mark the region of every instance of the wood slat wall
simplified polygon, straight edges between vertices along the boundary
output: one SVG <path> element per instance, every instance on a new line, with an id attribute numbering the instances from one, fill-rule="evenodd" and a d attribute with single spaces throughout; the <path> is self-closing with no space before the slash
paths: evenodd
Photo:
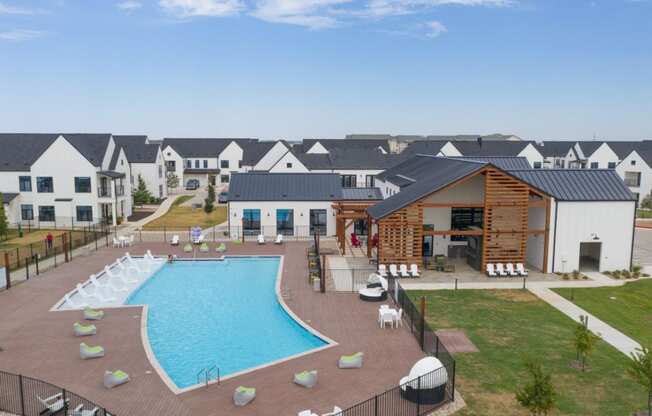
<path id="1" fill-rule="evenodd" d="M 422 265 L 423 216 L 423 207 L 420 201 L 393 213 L 378 222 L 379 239 L 378 252 L 378 256 L 380 264 L 410 264 L 414 263 Z"/>

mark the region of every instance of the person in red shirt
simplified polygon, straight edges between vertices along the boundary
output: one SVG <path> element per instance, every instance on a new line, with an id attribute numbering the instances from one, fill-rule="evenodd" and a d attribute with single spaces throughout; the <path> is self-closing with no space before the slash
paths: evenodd
<path id="1" fill-rule="evenodd" d="M 53 243 L 53 238 L 54 238 L 51 232 L 48 232 L 47 236 L 46 237 L 47 247 L 48 249 L 52 249 Z"/>

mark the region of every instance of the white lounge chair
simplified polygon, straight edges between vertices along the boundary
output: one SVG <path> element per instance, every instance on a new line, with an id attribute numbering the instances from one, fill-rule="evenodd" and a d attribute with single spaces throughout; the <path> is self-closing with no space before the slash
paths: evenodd
<path id="1" fill-rule="evenodd" d="M 505 266 L 505 270 L 508 275 L 514 277 L 518 276 L 518 273 L 515 271 L 514 266 L 512 263 L 507 263 Z"/>
<path id="2" fill-rule="evenodd" d="M 127 266 L 133 267 L 139 271 L 140 272 L 146 271 L 140 266 L 140 264 L 134 260 L 131 256 L 129 252 L 125 252 L 125 256 L 123 261 L 125 262 Z"/>
<path id="3" fill-rule="evenodd" d="M 80 403 L 75 409 L 74 408 L 70 414 L 69 412 L 69 416 L 96 416 L 97 412 L 99 411 L 99 407 L 96 407 L 91 410 L 88 410 L 84 409 L 84 405 Z"/>
<path id="4" fill-rule="evenodd" d="M 406 278 L 410 277 L 410 275 L 407 268 L 407 265 L 403 264 L 402 263 L 399 267 L 399 273 L 401 277 L 406 277 Z"/>
<path id="5" fill-rule="evenodd" d="M 125 284 L 133 284 L 137 283 L 137 280 L 131 279 L 125 276 L 127 275 L 121 271 L 120 271 L 116 273 L 111 270 L 108 266 L 105 266 L 104 271 L 104 272 L 110 280 L 119 280 Z"/>
<path id="6" fill-rule="evenodd" d="M 66 293 L 64 296 L 64 300 L 66 304 L 68 304 L 71 308 L 75 309 L 79 309 L 84 308 L 89 306 L 90 305 L 86 302 L 80 301 L 78 302 L 73 300 L 69 294 L 70 293 Z"/>
<path id="7" fill-rule="evenodd" d="M 505 271 L 504 266 L 502 263 L 497 263 L 496 266 L 496 271 L 499 276 L 503 277 L 507 276 L 507 272 Z"/>
<path id="8" fill-rule="evenodd" d="M 258 245 L 259 244 L 265 244 L 265 239 L 263 234 L 259 234 L 257 238 Z"/>
<path id="9" fill-rule="evenodd" d="M 410 272 L 413 278 L 414 277 L 419 277 L 420 275 L 417 264 L 411 264 L 410 268 Z"/>
<path id="10" fill-rule="evenodd" d="M 378 274 L 382 277 L 386 278 L 387 276 L 387 270 L 386 265 L 382 264 L 379 264 L 378 269 Z"/>
<path id="11" fill-rule="evenodd" d="M 64 402 L 63 393 L 58 393 L 54 395 L 44 399 L 37 395 L 38 401 L 42 404 L 45 409 L 41 414 L 48 412 L 48 414 L 56 414 L 60 412 L 66 406 L 69 401 L 67 398 Z"/>
<path id="12" fill-rule="evenodd" d="M 116 265 L 119 270 L 119 274 L 126 276 L 131 273 L 132 274 L 136 274 L 137 276 L 140 272 L 140 268 L 139 270 L 136 266 L 130 264 L 126 264 L 120 261 L 120 259 L 116 259 Z"/>
<path id="13" fill-rule="evenodd" d="M 110 294 L 114 290 L 107 281 L 107 283 L 102 283 L 97 280 L 94 274 L 92 274 L 89 278 L 90 283 L 91 283 L 94 288 L 94 293 L 102 292 L 107 293 L 107 290 Z"/>
<path id="14" fill-rule="evenodd" d="M 114 237 L 113 240 L 113 246 L 114 248 L 121 247 L 121 243 L 118 239 Z"/>
<path id="15" fill-rule="evenodd" d="M 399 276 L 398 273 L 397 266 L 394 264 L 390 264 L 389 268 L 389 272 L 393 278 L 394 276 L 395 278 Z"/>
<path id="16" fill-rule="evenodd" d="M 486 272 L 489 277 L 496 277 L 498 276 L 495 270 L 494 264 L 492 263 L 487 263 L 486 268 Z"/>
<path id="17" fill-rule="evenodd" d="M 92 294 L 88 293 L 80 283 L 79 282 L 76 286 L 77 292 L 85 299 L 94 298 L 98 300 L 103 303 L 105 303 L 114 302 L 116 299 L 112 297 L 106 297 L 97 291 Z"/>
<path id="18" fill-rule="evenodd" d="M 446 387 L 448 376 L 447 371 L 439 359 L 432 357 L 425 357 L 417 362 L 410 371 L 408 376 L 402 378 L 399 382 L 402 397 L 413 402 L 424 400 L 428 400 L 427 403 L 439 403 L 444 400 Z"/>
<path id="19" fill-rule="evenodd" d="M 528 270 L 525 269 L 523 263 L 517 263 L 516 266 L 516 271 L 519 275 L 524 277 L 527 276 L 528 276 Z"/>
<path id="20" fill-rule="evenodd" d="M 403 310 L 404 309 L 400 308 L 397 315 L 396 314 L 395 321 L 396 327 L 401 326 L 402 326 L 402 322 Z"/>
<path id="21" fill-rule="evenodd" d="M 179 235 L 173 235 L 171 240 L 170 243 L 171 245 L 175 246 L 179 245 L 179 241 L 180 241 Z"/>
<path id="22" fill-rule="evenodd" d="M 342 409 L 337 406 L 334 406 L 333 411 L 328 413 L 323 414 L 322 416 L 341 416 L 342 414 Z"/>
<path id="23" fill-rule="evenodd" d="M 279 245 L 283 243 L 283 236 L 282 234 L 278 234 L 274 243 Z"/>
<path id="24" fill-rule="evenodd" d="M 393 329 L 394 325 L 394 314 L 392 313 L 387 309 L 388 310 L 381 309 L 380 314 L 380 319 L 379 324 L 381 328 L 384 328 L 386 323 L 388 323 Z"/>

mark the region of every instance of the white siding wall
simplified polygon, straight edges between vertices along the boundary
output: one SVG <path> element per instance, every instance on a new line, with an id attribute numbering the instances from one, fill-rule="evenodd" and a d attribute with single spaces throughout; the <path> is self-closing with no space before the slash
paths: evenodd
<path id="1" fill-rule="evenodd" d="M 579 268 L 580 242 L 602 242 L 602 246 L 600 262 L 600 271 L 609 271 L 619 269 L 629 269 L 631 257 L 631 246 L 633 229 L 634 207 L 634 202 L 608 202 L 557 202 L 557 221 L 552 220 L 550 234 L 554 239 L 556 227 L 556 243 L 550 245 L 551 256 L 554 251 L 554 272 L 570 272 Z M 596 234 L 599 239 L 594 241 Z M 554 204 L 551 211 L 555 211 Z"/>
<path id="2" fill-rule="evenodd" d="M 228 175 L 230 179 L 231 173 L 244 171 L 240 166 L 240 164 L 243 158 L 243 150 L 235 141 L 231 141 L 218 156 L 218 168 L 220 169 L 220 173 L 217 179 L 217 183 L 220 184 L 228 185 L 228 182 L 221 182 L 221 176 Z M 222 168 L 222 161 L 228 161 L 228 168 Z"/>
<path id="3" fill-rule="evenodd" d="M 644 198 L 652 192 L 652 169 L 640 156 L 636 151 L 632 151 L 616 168 L 616 171 L 620 177 L 624 180 L 626 172 L 635 172 L 641 174 L 640 186 L 636 187 L 628 187 L 633 192 L 639 194 L 639 205 L 643 198 Z"/>
<path id="4" fill-rule="evenodd" d="M 424 201 L 430 203 L 445 203 L 449 202 L 464 203 L 482 203 L 484 200 L 484 177 L 481 175 L 477 175 L 454 187 L 436 193 L 426 198 Z"/>
<path id="5" fill-rule="evenodd" d="M 308 234 L 310 222 L 310 209 L 323 209 L 327 211 L 327 236 L 334 236 L 336 232 L 335 217 L 333 214 L 332 201 L 287 201 L 277 202 L 273 201 L 267 202 L 249 202 L 231 201 L 229 204 L 229 223 L 232 228 L 232 234 L 237 234 L 236 229 L 242 226 L 242 217 L 244 209 L 260 209 L 261 215 L 261 225 L 265 233 L 269 237 L 276 237 L 276 209 L 294 209 L 294 227 L 302 227 L 299 231 L 301 235 Z"/>
<path id="6" fill-rule="evenodd" d="M 366 183 L 366 179 L 367 175 L 375 176 L 375 175 L 379 174 L 383 171 L 381 170 L 344 170 L 336 169 L 332 172 L 342 175 L 356 175 L 356 187 L 365 187 Z"/>
<path id="7" fill-rule="evenodd" d="M 400 188 L 392 183 L 383 181 L 376 178 L 375 183 L 375 187 L 379 188 L 381 192 L 383 199 L 385 199 L 395 194 L 400 192 Z"/>
<path id="8" fill-rule="evenodd" d="M 185 185 L 186 181 L 184 180 L 184 176 L 183 172 L 184 168 L 184 161 L 182 157 L 170 146 L 166 146 L 166 148 L 162 149 L 163 160 L 166 162 L 169 161 L 175 161 L 175 170 L 171 171 L 179 178 L 179 187 L 174 191 L 179 192 Z"/>
<path id="9" fill-rule="evenodd" d="M 302 162 L 297 159 L 295 155 L 288 151 L 284 156 L 279 159 L 278 161 L 269 171 L 273 173 L 306 173 L 310 172 L 303 164 Z M 287 167 L 287 163 L 291 163 L 291 167 Z"/>
<path id="10" fill-rule="evenodd" d="M 166 175 L 164 162 L 161 150 L 158 150 L 155 163 L 130 163 L 131 175 L 133 182 L 129 179 L 132 189 L 136 189 L 138 174 L 142 177 L 146 184 L 148 189 L 152 195 L 158 198 L 162 198 L 167 197 Z M 162 193 L 158 192 L 162 187 Z"/>
<path id="11" fill-rule="evenodd" d="M 452 144 L 452 143 L 448 142 L 440 149 L 440 153 L 444 156 L 451 157 L 458 157 L 463 156 L 461 152 Z"/>
<path id="12" fill-rule="evenodd" d="M 528 235 L 527 244 L 527 253 L 526 258 L 527 264 L 539 270 L 543 270 L 544 251 L 545 241 L 545 235 L 541 234 L 534 235 Z M 545 229 L 546 220 L 545 209 L 544 207 L 530 207 L 528 214 L 528 229 Z"/>
<path id="13" fill-rule="evenodd" d="M 282 142 L 278 141 L 258 162 L 253 168 L 254 170 L 261 171 L 266 171 L 272 168 L 272 167 L 284 154 L 288 152 L 288 149 Z"/>
<path id="14" fill-rule="evenodd" d="M 448 207 L 441 208 L 424 208 L 423 213 L 423 224 L 433 224 L 435 230 L 449 230 L 451 227 L 451 215 L 452 208 Z M 435 235 L 433 238 L 433 256 L 438 255 L 448 255 L 448 248 L 451 243 L 450 236 L 445 236 Z"/>
<path id="15" fill-rule="evenodd" d="M 607 169 L 610 162 L 616 163 L 617 164 L 619 160 L 618 155 L 605 143 L 604 143 L 588 158 L 586 168 L 591 168 L 591 164 L 597 162 L 599 169 Z"/>
<path id="16" fill-rule="evenodd" d="M 315 142 L 313 145 L 306 153 L 312 153 L 325 154 L 329 153 L 327 149 L 320 143 L 319 142 Z"/>
<path id="17" fill-rule="evenodd" d="M 521 157 L 525 157 L 528 161 L 531 167 L 534 167 L 536 162 L 540 163 L 542 168 L 543 166 L 544 158 L 540 152 L 530 143 L 517 155 Z"/>

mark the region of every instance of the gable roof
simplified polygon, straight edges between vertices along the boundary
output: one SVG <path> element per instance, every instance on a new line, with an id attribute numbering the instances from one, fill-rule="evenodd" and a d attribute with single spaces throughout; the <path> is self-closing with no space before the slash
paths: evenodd
<path id="1" fill-rule="evenodd" d="M 618 156 L 620 160 L 621 160 L 628 156 L 633 150 L 644 149 L 652 149 L 652 141 L 642 140 L 644 141 L 611 141 L 605 142 Z"/>
<path id="2" fill-rule="evenodd" d="M 3 205 L 6 204 L 8 204 L 16 198 L 19 194 L 17 193 L 4 193 L 3 191 L 2 195 L 2 199 Z"/>
<path id="3" fill-rule="evenodd" d="M 636 151 L 649 167 L 652 168 L 652 147 L 648 148 L 646 148 L 636 149 Z"/>
<path id="4" fill-rule="evenodd" d="M 577 142 L 585 158 L 587 158 L 591 156 L 604 142 L 600 141 L 580 141 L 578 142 Z"/>
<path id="5" fill-rule="evenodd" d="M 4 134 L 0 134 L 0 145 L 3 150 L 0 155 L 0 171 L 29 171 L 32 165 L 49 147 L 61 135 L 74 147 L 94 166 L 100 167 L 104 158 L 109 143 L 111 138 L 111 134 L 85 134 L 76 133 L 72 134 L 66 133 L 38 134 L 21 134 L 8 133 Z"/>
<path id="6" fill-rule="evenodd" d="M 506 171 L 510 170 L 519 169 L 531 169 L 532 167 L 528 161 L 526 157 L 500 156 L 464 156 L 462 157 L 448 157 L 450 158 L 471 161 L 484 162 L 489 163 L 498 168 Z"/>
<path id="7" fill-rule="evenodd" d="M 529 170 L 514 170 L 507 172 L 560 201 L 629 201 L 634 199 L 631 192 L 614 170 L 602 169 L 533 169 Z"/>
<path id="8" fill-rule="evenodd" d="M 360 201 L 369 200 L 382 200 L 383 198 L 380 189 L 374 187 L 370 188 L 359 188 L 342 188 L 341 193 L 341 199 L 344 200 Z"/>
<path id="9" fill-rule="evenodd" d="M 577 142 L 571 141 L 543 141 L 540 145 L 536 146 L 537 150 L 545 157 L 564 157 L 572 150 L 574 146 Z"/>
<path id="10" fill-rule="evenodd" d="M 341 180 L 339 174 L 323 173 L 258 173 L 251 172 L 247 173 L 233 173 L 229 187 L 229 201 L 328 201 L 340 199 L 342 195 Z"/>
<path id="11" fill-rule="evenodd" d="M 245 146 L 249 143 L 258 141 L 258 139 L 244 138 L 164 138 L 161 146 L 163 150 L 168 146 L 172 147 L 182 158 L 216 158 L 233 140 L 241 146 Z"/>
<path id="12" fill-rule="evenodd" d="M 348 139 L 304 139 L 302 144 L 303 152 L 307 152 L 318 142 L 330 152 L 332 150 L 337 148 L 346 149 L 363 149 L 370 150 L 381 146 L 388 154 L 390 150 L 388 140 L 380 138 L 372 138 L 370 139 L 354 139 L 356 140 Z"/>
<path id="13" fill-rule="evenodd" d="M 284 142 L 280 141 L 256 141 L 254 142 L 241 142 L 240 144 L 243 149 L 243 159 L 242 164 L 248 166 L 255 166 L 278 142 L 282 143 L 287 147 Z"/>
<path id="14" fill-rule="evenodd" d="M 111 161 L 110 168 L 114 170 L 120 148 L 122 148 L 129 163 L 155 163 L 159 148 L 159 144 L 148 144 L 146 141 L 148 136 L 113 136 L 116 143 L 116 150 Z"/>
<path id="15" fill-rule="evenodd" d="M 475 141 L 452 141 L 453 146 L 458 149 L 463 156 L 517 156 L 530 144 L 537 145 L 533 142 L 527 141 L 482 141 L 482 143 Z"/>
<path id="16" fill-rule="evenodd" d="M 418 154 L 426 154 L 437 155 L 441 150 L 449 141 L 443 140 L 431 140 L 429 141 L 423 140 L 411 142 L 401 153 L 402 155 L 411 156 Z"/>

